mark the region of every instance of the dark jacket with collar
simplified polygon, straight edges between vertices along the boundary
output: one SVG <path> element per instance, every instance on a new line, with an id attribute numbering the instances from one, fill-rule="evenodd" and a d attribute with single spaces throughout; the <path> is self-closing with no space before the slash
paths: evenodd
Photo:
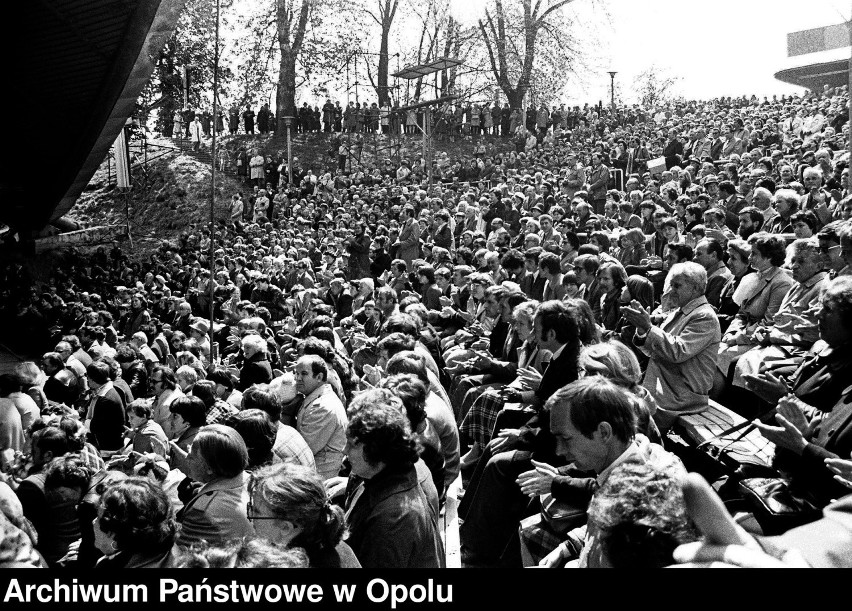
<path id="1" fill-rule="evenodd" d="M 205 484 L 200 490 L 184 507 L 178 514 L 178 521 L 182 524 L 176 543 L 181 546 L 187 546 L 204 542 L 214 546 L 219 545 L 231 540 L 254 535 L 254 530 L 246 516 L 246 506 L 248 498 L 246 487 L 247 474 L 241 473 L 236 477 L 222 479 Z"/>
<path id="2" fill-rule="evenodd" d="M 438 495 L 430 473 L 423 461 L 419 460 L 415 465 L 408 464 L 397 467 L 387 467 L 372 479 L 363 482 L 364 491 L 346 511 L 351 536 L 347 541 L 364 568 L 436 568 L 445 566 L 445 556 L 438 523 Z"/>
<path id="3" fill-rule="evenodd" d="M 254 384 L 263 384 L 271 382 L 273 378 L 271 366 L 265 354 L 261 353 L 257 353 L 245 362 L 240 372 L 240 378 L 236 389 L 242 392 Z"/>
<path id="4" fill-rule="evenodd" d="M 104 396 L 99 396 L 95 403 L 90 428 L 91 432 L 97 439 L 99 449 L 110 451 L 119 450 L 123 445 L 123 436 L 125 421 L 124 405 L 118 391 L 112 387 Z"/>

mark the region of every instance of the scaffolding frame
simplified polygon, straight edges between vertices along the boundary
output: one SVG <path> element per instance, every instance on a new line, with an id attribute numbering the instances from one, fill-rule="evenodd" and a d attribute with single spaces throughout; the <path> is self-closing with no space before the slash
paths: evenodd
<path id="1" fill-rule="evenodd" d="M 423 159 L 427 169 L 428 184 L 431 188 L 433 181 L 433 134 L 430 128 L 431 118 L 431 107 L 436 107 L 456 100 L 458 96 L 451 94 L 432 99 L 407 105 L 398 110 L 403 113 L 413 110 L 424 108 L 422 126 L 415 124 L 422 134 Z M 435 74 L 435 87 L 436 93 L 441 91 L 438 81 L 438 75 L 443 71 L 462 64 L 461 59 L 441 57 L 432 61 L 421 64 L 406 67 L 393 74 L 393 78 L 408 80 L 423 78 Z"/>

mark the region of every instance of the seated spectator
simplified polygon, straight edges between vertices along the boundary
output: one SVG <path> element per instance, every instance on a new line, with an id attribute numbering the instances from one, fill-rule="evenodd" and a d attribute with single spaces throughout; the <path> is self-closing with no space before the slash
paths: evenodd
<path id="1" fill-rule="evenodd" d="M 852 280 L 846 277 L 838 277 L 831 282 L 820 297 L 820 308 L 818 318 L 820 341 L 815 343 L 807 356 L 797 367 L 786 360 L 767 362 L 759 373 L 743 376 L 746 387 L 752 394 L 748 395 L 748 402 L 761 412 L 774 405 L 783 397 L 791 393 L 803 402 L 820 407 L 834 405 L 847 387 L 851 361 L 847 344 L 850 328 L 846 315 L 852 303 Z"/>
<path id="2" fill-rule="evenodd" d="M 721 335 L 718 318 L 704 296 L 707 276 L 703 267 L 694 263 L 680 263 L 672 267 L 667 280 L 670 304 L 677 309 L 659 325 L 652 324 L 650 313 L 636 301 L 621 309 L 627 319 L 636 329 L 633 343 L 650 358 L 643 384 L 657 402 L 658 408 L 655 419 L 662 432 L 668 430 L 677 414 L 706 409 L 715 370 L 717 352 Z"/>
<path id="3" fill-rule="evenodd" d="M 153 411 L 150 399 L 136 399 L 127 406 L 127 418 L 130 430 L 124 435 L 130 442 L 131 450 L 139 454 L 153 453 L 165 458 L 169 455 L 169 441 L 161 427 L 151 419 Z"/>
<path id="4" fill-rule="evenodd" d="M 237 431 L 243 439 L 246 445 L 248 454 L 248 463 L 247 470 L 251 473 L 262 467 L 272 464 L 275 457 L 273 449 L 278 431 L 276 425 L 272 422 L 267 413 L 259 409 L 244 409 L 225 418 L 223 424 Z"/>
<path id="5" fill-rule="evenodd" d="M 451 407 L 438 393 L 430 380 L 424 358 L 413 351 L 402 351 L 391 357 L 386 365 L 388 375 L 409 374 L 414 375 L 423 385 L 426 393 L 424 407 L 430 443 L 438 449 L 443 462 L 444 474 L 443 481 L 436 487 L 441 498 L 458 476 L 460 467 L 460 451 L 459 434 Z M 413 429 L 414 434 L 421 432 Z"/>
<path id="6" fill-rule="evenodd" d="M 348 486 L 346 511 L 350 532 L 348 543 L 363 566 L 367 568 L 436 568 L 445 566 L 445 557 L 438 524 L 438 496 L 427 468 L 418 458 L 416 448 L 399 400 L 386 390 L 371 390 L 356 396 L 348 410 L 347 453 L 352 469 Z"/>
<path id="7" fill-rule="evenodd" d="M 77 520 L 76 508 L 92 474 L 76 454 L 68 454 L 69 442 L 65 432 L 54 426 L 48 426 L 35 432 L 32 437 L 32 466 L 27 477 L 21 482 L 16 491 L 23 510 L 23 514 L 30 522 L 38 535 L 37 549 L 52 567 L 66 554 L 71 543 L 79 537 L 79 524 Z"/>
<path id="8" fill-rule="evenodd" d="M 97 569 L 160 568 L 173 566 L 172 551 L 178 529 L 173 509 L 166 493 L 156 484 L 143 477 L 131 477 L 109 485 L 101 496 L 94 527 L 96 547 L 105 555 L 96 564 Z"/>
<path id="9" fill-rule="evenodd" d="M 94 394 L 87 411 L 85 420 L 90 431 L 97 442 L 97 446 L 103 455 L 114 453 L 123 447 L 123 437 L 125 422 L 125 412 L 124 405 L 110 378 L 110 369 L 108 364 L 103 361 L 95 361 L 87 367 L 87 375 L 90 387 Z"/>
<path id="10" fill-rule="evenodd" d="M 248 518 L 255 526 L 257 536 L 279 546 L 305 549 L 312 568 L 360 568 L 361 564 L 348 544 L 343 540 L 346 533 L 346 522 L 341 508 L 329 502 L 321 478 L 311 470 L 297 465 L 281 464 L 254 471 L 249 492 Z"/>
<path id="11" fill-rule="evenodd" d="M 254 384 L 268 384 L 272 379 L 272 372 L 267 353 L 267 343 L 261 336 L 252 334 L 244 336 L 241 341 L 242 351 L 245 361 L 239 373 L 239 381 L 235 388 L 242 392 Z"/>
<path id="12" fill-rule="evenodd" d="M 657 445 L 636 437 L 636 417 L 627 393 L 608 380 L 597 376 L 579 380 L 558 391 L 548 402 L 552 430 L 556 438 L 557 454 L 573 461 L 574 468 L 582 472 L 593 473 L 597 479 L 575 479 L 567 484 L 575 489 L 575 503 L 595 503 L 602 489 L 614 474 L 613 466 L 643 465 L 656 472 L 667 473 L 672 480 L 686 474 L 680 460 Z M 596 530 L 597 524 L 591 523 L 573 529 L 567 535 L 567 539 L 540 562 L 540 566 L 555 567 L 575 558 L 578 567 L 607 566 L 602 554 L 600 537 L 608 534 Z"/>
<path id="13" fill-rule="evenodd" d="M 313 453 L 317 471 L 324 480 L 337 476 L 344 457 L 346 421 L 346 414 L 342 403 L 328 383 L 328 369 L 326 363 L 317 355 L 304 355 L 296 362 L 294 370 L 296 390 L 305 396 L 300 409 L 296 416 L 296 429 L 303 437 Z"/>
<path id="14" fill-rule="evenodd" d="M 181 525 L 176 544 L 185 547 L 204 542 L 216 545 L 253 534 L 253 529 L 246 516 L 247 493 L 246 489 L 247 477 L 245 470 L 248 465 L 248 455 L 245 443 L 236 430 L 220 425 L 206 425 L 201 428 L 192 444 L 187 458 L 188 476 L 202 485 L 186 503 L 176 518 Z"/>
<path id="15" fill-rule="evenodd" d="M 720 242 L 711 238 L 705 238 L 696 244 L 694 257 L 694 261 L 704 268 L 708 278 L 705 296 L 709 304 L 718 310 L 720 303 L 722 290 L 732 277 L 732 273 L 724 263 L 724 249 Z"/>
<path id="16" fill-rule="evenodd" d="M 663 568 L 673 564 L 673 552 L 678 546 L 695 540 L 697 536 L 687 511 L 677 471 L 661 470 L 647 464 L 627 462 L 616 467 L 593 497 L 588 510 L 588 537 L 597 548 L 588 553 L 586 566 L 604 568 Z"/>
<path id="17" fill-rule="evenodd" d="M 315 463 L 313 453 L 304 438 L 292 426 L 285 424 L 281 421 L 281 407 L 277 395 L 268 387 L 255 385 L 247 390 L 243 397 L 241 413 L 251 410 L 259 409 L 265 413 L 276 428 L 276 434 L 272 450 L 274 455 L 273 462 L 285 462 L 303 465 L 311 469 L 315 469 Z"/>

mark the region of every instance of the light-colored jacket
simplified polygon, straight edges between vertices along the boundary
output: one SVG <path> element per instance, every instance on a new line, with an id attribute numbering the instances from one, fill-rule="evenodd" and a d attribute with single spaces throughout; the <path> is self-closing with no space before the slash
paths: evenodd
<path id="1" fill-rule="evenodd" d="M 397 253 L 397 257 L 406 262 L 410 270 L 411 268 L 413 259 L 419 258 L 420 254 L 420 227 L 418 222 L 413 219 L 408 219 L 400 230 L 399 241 L 399 247 Z"/>
<path id="2" fill-rule="evenodd" d="M 657 420 L 662 429 L 668 428 L 678 414 L 696 412 L 707 407 L 715 373 L 718 349 L 721 337 L 720 325 L 716 314 L 703 295 L 670 314 L 660 326 L 652 326 L 645 338 L 636 337 L 634 342 L 650 359 L 644 379 L 643 385 L 651 394 L 658 404 Z"/>
<path id="3" fill-rule="evenodd" d="M 305 398 L 296 418 L 296 429 L 304 438 L 313 454 L 318 474 L 324 479 L 337 476 L 343 461 L 346 442 L 346 429 L 348 421 L 343 405 L 329 383 L 325 383 L 316 389 Z"/>

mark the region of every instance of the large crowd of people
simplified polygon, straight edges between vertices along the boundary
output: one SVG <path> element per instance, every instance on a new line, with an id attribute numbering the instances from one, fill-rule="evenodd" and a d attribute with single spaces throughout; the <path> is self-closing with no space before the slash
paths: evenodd
<path id="1" fill-rule="evenodd" d="M 144 258 L 129 256 L 118 243 L 86 254 L 73 249 L 41 279 L 19 262 L 0 269 L 3 326 L 19 351 L 36 356 L 0 378 L 0 565 L 119 568 L 185 566 L 443 567 L 447 563 L 440 522 L 449 494 L 457 494 L 463 566 L 664 566 L 674 563 L 852 565 L 852 460 L 852 200 L 849 187 L 848 90 L 827 88 L 801 97 L 720 99 L 627 108 L 541 109 L 473 114 L 469 125 L 513 139 L 516 150 L 504 155 L 484 143 L 469 160 L 438 155 L 430 185 L 425 160 L 384 161 L 349 173 L 332 160 L 327 167 L 288 168 L 244 157 L 246 192 L 233 194 L 227 221 L 210 230 L 192 227 Z M 741 465 L 713 490 L 687 470 L 671 432 L 681 418 L 719 404 L 746 417 L 774 447 L 773 466 Z M 753 485 L 758 478 L 798 502 L 798 512 L 768 516 Z M 342 130 L 335 107 L 305 116 L 305 131 Z"/>

